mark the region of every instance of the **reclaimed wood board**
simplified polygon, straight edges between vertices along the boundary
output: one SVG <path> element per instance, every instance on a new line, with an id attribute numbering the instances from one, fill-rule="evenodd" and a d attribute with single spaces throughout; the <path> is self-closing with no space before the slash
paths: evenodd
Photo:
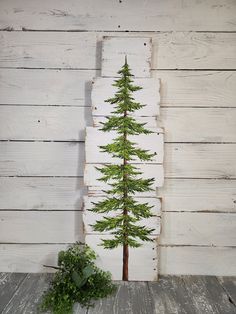
<path id="1" fill-rule="evenodd" d="M 37 36 L 31 32 L 0 32 L 0 67 L 53 68 L 82 69 L 101 69 L 101 54 L 100 47 L 103 36 L 109 36 L 114 35 L 112 32 L 51 32 L 37 31 Z M 232 32 L 227 33 L 213 32 L 142 32 L 142 35 L 152 39 L 152 60 L 151 69 L 158 69 L 226 69 L 231 70 L 236 68 L 236 58 L 235 54 L 236 38 L 236 33 Z M 125 37 L 140 37 L 140 32 L 135 32 L 130 33 L 126 32 Z M 123 37 L 124 32 L 116 32 L 115 35 Z"/>
<path id="2" fill-rule="evenodd" d="M 82 211 L 6 211 L 1 211 L 0 230 L 1 243 L 30 243 L 54 243 L 71 243 L 84 240 L 82 220 Z"/>
<path id="3" fill-rule="evenodd" d="M 85 154 L 86 163 L 97 163 L 102 160 L 103 163 L 116 163 L 121 164 L 121 158 L 112 158 L 111 155 L 105 152 L 101 152 L 100 146 L 109 144 L 120 135 L 115 131 L 104 132 L 99 130 L 98 128 L 88 127 L 86 129 Z M 140 163 L 151 164 L 149 163 L 158 164 L 163 163 L 163 146 L 164 142 L 163 131 L 161 134 L 159 129 L 151 129 L 152 133 L 147 135 L 143 134 L 131 136 L 128 137 L 129 140 L 134 143 L 138 143 L 135 147 L 139 147 L 142 149 L 147 150 L 154 154 L 153 158 L 149 161 L 140 161 L 136 156 L 132 161 L 132 163 Z"/>
<path id="4" fill-rule="evenodd" d="M 153 242 L 145 242 L 139 249 L 130 248 L 129 253 L 129 280 L 140 281 L 153 281 L 157 280 L 157 244 L 154 237 Z M 85 235 L 85 241 L 91 248 L 95 250 L 98 255 L 97 262 L 96 260 L 97 265 L 103 269 L 111 272 L 113 280 L 121 280 L 122 276 L 122 247 L 120 246 L 112 250 L 105 249 L 98 244 L 101 243 L 101 239 L 109 239 L 110 235 L 103 235 Z"/>
<path id="5" fill-rule="evenodd" d="M 160 98 L 160 80 L 155 78 L 143 78 L 139 79 L 135 77 L 131 80 L 133 80 L 133 84 L 142 87 L 142 89 L 134 92 L 133 96 L 136 101 L 144 105 L 144 107 L 134 112 L 134 116 L 141 116 L 147 117 L 156 116 L 159 114 Z M 114 83 L 114 78 L 99 77 L 94 80 L 93 81 L 91 96 L 92 106 L 92 113 L 93 117 L 100 116 L 109 116 L 114 109 L 114 106 L 109 103 L 105 102 L 106 99 L 113 97 L 117 89 L 117 87 L 111 85 Z"/>
<path id="6" fill-rule="evenodd" d="M 15 0 L 1 0 L 1 18 L 0 29 L 28 30 L 85 30 L 102 31 L 106 30 L 113 31 L 196 31 L 235 31 L 235 2 L 227 0 L 222 0 L 219 2 L 201 2 L 194 0 L 186 3 L 184 6 L 181 0 L 169 0 L 164 2 L 152 0 L 147 3 L 141 0 L 137 0 L 134 6 L 133 2 L 118 2 L 112 3 L 108 0 L 100 0 L 96 2 L 89 0 L 85 3 L 81 0 L 71 0 L 67 3 L 53 0 L 41 3 L 37 1 L 27 0 L 22 0 L 16 8 Z M 107 19 L 104 19 L 104 8 L 106 8 L 106 13 Z"/>

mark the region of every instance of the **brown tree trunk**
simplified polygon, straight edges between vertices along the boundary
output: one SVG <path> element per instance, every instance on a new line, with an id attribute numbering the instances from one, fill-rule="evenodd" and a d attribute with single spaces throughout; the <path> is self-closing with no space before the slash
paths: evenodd
<path id="1" fill-rule="evenodd" d="M 129 253 L 129 249 L 127 244 L 124 244 L 123 247 L 123 271 L 122 280 L 124 281 L 128 281 L 128 276 L 129 278 L 128 271 L 128 265 Z"/>

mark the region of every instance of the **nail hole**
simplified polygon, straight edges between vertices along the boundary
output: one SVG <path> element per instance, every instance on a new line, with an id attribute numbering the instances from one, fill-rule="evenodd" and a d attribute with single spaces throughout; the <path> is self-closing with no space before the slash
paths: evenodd
<path id="1" fill-rule="evenodd" d="M 146 46 L 146 43 L 144 43 L 144 46 Z"/>
<path id="2" fill-rule="evenodd" d="M 122 3 L 122 0 L 119 0 L 119 3 Z"/>
<path id="3" fill-rule="evenodd" d="M 40 120 L 38 120 L 38 123 L 40 123 Z"/>
<path id="4" fill-rule="evenodd" d="M 95 110 L 97 110 L 97 107 L 94 107 Z"/>
<path id="5" fill-rule="evenodd" d="M 118 25 L 118 28 L 120 28 L 120 25 Z"/>

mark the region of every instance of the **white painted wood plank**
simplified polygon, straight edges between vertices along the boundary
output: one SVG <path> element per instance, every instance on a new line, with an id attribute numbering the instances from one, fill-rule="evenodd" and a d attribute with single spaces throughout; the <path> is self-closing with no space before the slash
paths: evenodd
<path id="1" fill-rule="evenodd" d="M 50 268 L 46 268 L 42 265 L 57 265 L 57 255 L 59 251 L 66 249 L 69 245 L 61 244 L 62 245 L 56 244 L 0 244 L 0 253 L 1 257 L 0 262 L 0 270 L 4 272 L 23 272 L 27 273 L 30 272 L 34 273 L 41 272 L 55 272 Z"/>
<path id="2" fill-rule="evenodd" d="M 151 210 L 152 214 L 156 216 L 160 216 L 161 214 L 161 205 L 162 201 L 160 198 L 154 197 L 135 197 L 135 200 L 139 202 L 140 203 L 147 203 L 151 206 L 153 206 L 153 208 Z M 101 197 L 84 196 L 83 201 L 84 199 L 84 206 L 83 210 L 86 210 L 84 211 L 91 209 L 93 206 L 92 202 L 98 202 L 105 199 L 104 198 L 104 197 L 99 196 Z"/>
<path id="3" fill-rule="evenodd" d="M 160 240 L 160 245 L 196 245 L 219 246 L 234 246 L 236 242 L 236 215 L 233 213 L 200 213 L 178 212 L 164 212 L 162 216 L 162 230 Z"/>
<path id="4" fill-rule="evenodd" d="M 104 77 L 117 77 L 121 76 L 117 73 L 125 63 L 125 57 L 127 57 L 127 61 L 130 67 L 132 74 L 136 77 L 150 77 L 151 64 L 152 44 L 151 38 L 137 37 L 117 37 L 113 36 L 107 37 L 107 36 L 103 38 L 102 45 L 102 53 L 101 76 Z"/>
<path id="5" fill-rule="evenodd" d="M 164 186 L 158 189 L 158 196 L 162 198 L 162 211 L 189 211 L 222 212 L 236 212 L 236 180 L 227 180 L 187 179 L 165 179 Z"/>
<path id="6" fill-rule="evenodd" d="M 165 175 L 166 177 L 179 178 L 219 178 L 236 178 L 236 166 L 235 162 L 236 156 L 236 144 L 178 144 L 170 143 L 172 144 L 165 144 L 165 159 L 164 163 Z"/>
<path id="7" fill-rule="evenodd" d="M 134 113 L 135 116 L 144 116 L 148 117 L 152 116 L 156 116 L 159 114 L 160 96 L 160 80 L 155 78 L 136 79 L 135 77 L 133 84 L 137 85 L 142 87 L 142 89 L 133 93 L 135 101 L 145 105 L 147 105 Z M 106 78 L 100 77 L 93 80 L 92 91 L 91 95 L 92 105 L 92 112 L 94 116 L 106 116 L 110 115 L 113 110 L 114 112 L 114 106 L 109 103 L 105 102 L 106 99 L 113 97 L 118 88 L 111 85 L 114 83 L 114 78 Z"/>
<path id="8" fill-rule="evenodd" d="M 162 108 L 160 117 L 157 121 L 158 125 L 164 128 L 165 132 L 165 141 L 170 142 L 236 142 L 236 108 Z"/>
<path id="9" fill-rule="evenodd" d="M 84 147 L 83 143 L 70 143 L 48 142 L 0 142 L 0 176 L 83 176 L 84 156 Z"/>
<path id="10" fill-rule="evenodd" d="M 100 49 L 96 52 L 96 46 L 100 46 L 103 36 L 111 36 L 115 33 L 103 32 L 96 33 L 92 32 L 37 32 L 37 36 L 31 32 L 2 32 L 0 35 L 0 66 L 7 67 L 60 68 L 94 69 L 101 68 L 101 60 Z M 142 36 L 152 38 L 152 69 L 227 69 L 231 70 L 236 68 L 236 33 L 210 33 L 186 32 L 148 33 L 143 32 Z M 140 33 L 125 33 L 125 37 L 140 37 Z M 123 32 L 116 32 L 114 36 L 124 36 Z"/>
<path id="11" fill-rule="evenodd" d="M 36 177 L 31 178 L 17 177 L 0 177 L 0 209 L 5 210 L 82 210 L 82 197 L 85 193 L 85 189 L 82 178 L 58 178 Z M 17 197 L 12 197 L 13 195 L 17 195 Z"/>
<path id="12" fill-rule="evenodd" d="M 93 206 L 92 202 L 97 202 L 102 200 L 104 198 L 98 197 L 84 197 L 84 206 L 83 215 L 84 233 L 87 234 L 99 234 L 101 235 L 101 233 L 94 231 L 91 225 L 95 223 L 98 220 L 102 219 L 105 215 L 103 214 L 94 213 L 88 210 L 92 208 Z M 137 198 L 135 199 L 141 203 L 148 203 L 149 205 L 156 206 L 152 209 L 152 213 L 154 216 L 147 219 L 142 219 L 141 221 L 137 222 L 137 225 L 144 226 L 149 227 L 147 228 L 155 229 L 152 233 L 152 235 L 159 235 L 160 233 L 160 223 L 161 225 L 160 217 L 157 216 L 158 215 L 160 216 L 160 201 L 157 200 L 159 199 L 149 198 Z M 106 213 L 105 217 L 113 217 L 117 215 L 119 213 L 111 212 L 110 213 Z M 110 234 L 110 232 L 103 232 L 102 234 Z"/>
<path id="13" fill-rule="evenodd" d="M 235 263 L 236 255 L 236 248 L 218 247 L 203 247 L 195 246 L 197 247 L 186 246 L 182 247 L 180 246 L 174 247 L 168 246 L 170 247 L 160 247 L 160 274 L 165 275 L 167 274 L 172 275 L 198 275 L 231 276 L 236 276 L 236 267 Z"/>
<path id="14" fill-rule="evenodd" d="M 91 106 L 90 98 L 92 78 L 96 76 L 96 71 L 92 70 L 84 71 L 67 71 L 38 69 L 0 69 L 0 95 L 1 93 L 0 102 L 1 104 L 46 105 L 62 105 L 85 106 Z"/>
<path id="15" fill-rule="evenodd" d="M 189 1 L 183 5 L 182 1 L 178 0 L 157 1 L 153 0 L 146 2 L 139 0 L 134 3 L 125 1 L 112 3 L 108 0 L 100 0 L 95 3 L 91 0 L 84 1 L 71 0 L 67 2 L 51 0 L 46 2 L 40 3 L 34 0 L 22 0 L 16 7 L 15 0 L 2 0 L 0 8 L 1 10 L 1 19 L 0 28 L 4 29 L 8 28 L 18 30 L 26 29 L 41 30 L 108 30 L 115 31 L 119 30 L 140 31 L 195 31 L 231 31 L 235 30 L 235 2 L 227 0 L 200 2 L 196 0 Z M 106 14 L 107 18 L 104 18 L 104 8 L 106 8 Z"/>
<path id="16" fill-rule="evenodd" d="M 0 142 L 0 176 L 82 176 L 84 172 L 84 147 L 83 143 L 38 142 Z M 181 144 L 167 143 L 165 146 L 165 167 L 166 177 L 193 178 L 236 178 L 236 167 L 234 162 L 236 155 L 236 144 Z M 163 169 L 162 165 L 145 165 L 144 167 L 150 170 L 144 170 L 149 177 L 154 177 L 158 179 L 157 186 L 161 186 L 163 182 Z M 97 176 L 95 171 L 90 170 L 89 176 L 95 179 Z M 93 169 L 95 165 L 89 165 L 87 169 Z M 87 176 L 86 181 L 86 185 L 90 186 L 89 181 Z"/>
<path id="17" fill-rule="evenodd" d="M 121 163 L 122 160 L 119 158 L 112 158 L 111 155 L 105 152 L 101 152 L 99 146 L 108 144 L 112 143 L 113 139 L 117 138 L 118 136 L 117 132 L 113 131 L 107 132 L 100 131 L 98 128 L 88 127 L 86 129 L 85 153 L 86 159 L 86 163 L 97 163 L 101 161 L 101 159 L 103 163 Z M 145 135 L 146 134 L 141 134 L 137 136 L 129 136 L 128 139 L 132 142 L 137 143 L 137 147 L 144 149 L 156 154 L 150 161 L 144 162 L 140 162 L 139 158 L 134 158 L 133 163 L 163 163 L 163 146 L 164 142 L 163 133 L 159 133 L 158 134 L 159 130 L 153 129 L 151 130 L 156 133 Z"/>
<path id="18" fill-rule="evenodd" d="M 155 241 L 153 242 L 147 242 L 143 244 L 140 248 L 130 248 L 129 257 L 129 280 L 144 281 L 153 281 L 157 280 L 157 245 Z M 120 246 L 112 250 L 104 249 L 98 244 L 101 243 L 100 237 L 101 238 L 107 239 L 111 236 L 107 235 L 102 236 L 98 235 L 86 235 L 85 239 L 85 243 L 89 245 L 99 256 L 96 262 L 97 265 L 103 269 L 111 272 L 113 280 L 121 280 L 122 276 L 122 247 Z"/>
<path id="19" fill-rule="evenodd" d="M 232 71 L 172 71 L 153 71 L 153 77 L 161 78 L 161 106 L 182 106 L 187 107 L 191 106 L 200 107 L 235 107 L 236 99 L 235 84 L 236 86 L 236 73 Z"/>
<path id="20" fill-rule="evenodd" d="M 101 193 L 101 190 L 109 188 L 109 185 L 108 185 L 103 182 L 98 180 L 101 176 L 101 173 L 94 167 L 100 167 L 103 165 L 99 164 L 87 164 L 85 165 L 84 176 L 84 181 L 86 186 L 88 186 L 91 193 Z M 137 165 L 137 166 L 140 170 L 143 173 L 142 178 L 154 178 L 155 180 L 153 186 L 153 188 L 158 187 L 163 185 L 164 176 L 163 175 L 163 167 L 162 165 L 142 164 Z M 156 196 L 156 191 L 154 190 L 155 191 L 145 192 L 145 197 L 148 196 Z M 144 193 L 140 193 L 135 196 L 142 196 L 143 194 Z M 94 192 L 96 191 L 100 191 L 100 192 Z"/>
<path id="21" fill-rule="evenodd" d="M 12 69 L 0 69 L 0 104 L 50 105 L 58 105 L 91 106 L 91 87 L 93 78 L 97 75 L 95 71 L 91 70 L 87 71 L 48 70 Z M 161 106 L 182 106 L 187 107 L 191 106 L 204 107 L 235 107 L 236 99 L 235 87 L 236 83 L 236 73 L 233 71 L 153 71 L 151 76 L 161 79 Z"/>
<path id="22" fill-rule="evenodd" d="M 50 140 L 83 141 L 85 137 L 85 126 L 92 125 L 91 112 L 88 107 L 69 107 L 47 106 L 4 106 L 0 106 L 0 139 L 7 140 Z"/>
<path id="23" fill-rule="evenodd" d="M 0 237 L 2 243 L 72 243 L 76 241 L 83 241 L 82 212 L 80 211 L 66 211 L 68 212 L 59 211 L 1 211 L 0 216 L 1 216 L 0 223 Z"/>

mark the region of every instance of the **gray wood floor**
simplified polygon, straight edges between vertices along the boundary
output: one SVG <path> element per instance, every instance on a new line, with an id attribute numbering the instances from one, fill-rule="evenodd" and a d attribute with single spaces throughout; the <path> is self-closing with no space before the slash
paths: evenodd
<path id="1" fill-rule="evenodd" d="M 236 278 L 228 277 L 187 276 L 186 276 L 165 276 L 155 283 L 139 282 L 119 283 L 119 287 L 116 294 L 109 298 L 97 302 L 94 308 L 88 310 L 82 309 L 77 305 L 74 308 L 74 313 L 83 314 L 180 314 L 199 314 L 236 313 Z M 47 274 L 30 274 L 8 273 L 0 273 L 0 313 L 17 314 L 22 314 L 38 313 L 38 307 L 43 293 L 49 285 L 51 275 Z"/>

